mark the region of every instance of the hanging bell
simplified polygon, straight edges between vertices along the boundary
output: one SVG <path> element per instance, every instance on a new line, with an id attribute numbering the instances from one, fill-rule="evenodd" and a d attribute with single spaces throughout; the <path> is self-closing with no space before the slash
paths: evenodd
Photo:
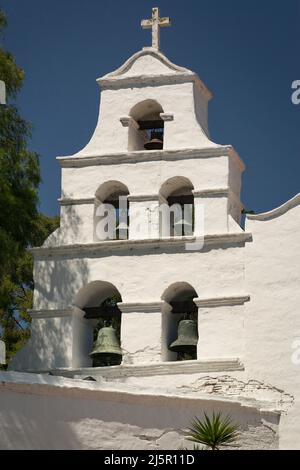
<path id="1" fill-rule="evenodd" d="M 90 355 L 93 360 L 93 367 L 99 367 L 117 365 L 121 364 L 122 356 L 122 351 L 119 342 L 117 338 L 116 331 L 112 326 L 104 327 L 99 330 L 97 339 L 95 345 L 94 349 Z"/>
<path id="2" fill-rule="evenodd" d="M 144 148 L 147 150 L 159 150 L 163 149 L 163 134 L 162 132 L 158 132 L 152 131 L 151 134 L 151 139 L 147 142 L 145 143 Z"/>
<path id="3" fill-rule="evenodd" d="M 178 336 L 177 340 L 172 343 L 168 348 L 172 351 L 178 353 L 178 360 L 192 360 L 197 358 L 197 354 L 198 332 L 197 323 L 192 320 L 180 320 L 178 328 Z"/>

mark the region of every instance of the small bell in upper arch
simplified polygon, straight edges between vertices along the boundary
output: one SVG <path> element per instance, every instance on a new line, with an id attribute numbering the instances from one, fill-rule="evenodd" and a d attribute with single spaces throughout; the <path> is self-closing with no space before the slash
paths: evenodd
<path id="1" fill-rule="evenodd" d="M 163 133 L 161 130 L 160 132 L 153 130 L 155 131 L 151 131 L 151 138 L 149 141 L 145 143 L 144 148 L 147 150 L 159 150 L 163 149 Z"/>

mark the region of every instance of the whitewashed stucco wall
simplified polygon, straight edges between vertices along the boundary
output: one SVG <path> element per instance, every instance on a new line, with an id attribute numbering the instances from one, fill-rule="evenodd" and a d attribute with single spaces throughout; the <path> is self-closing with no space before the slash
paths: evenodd
<path id="1" fill-rule="evenodd" d="M 136 163 L 129 164 L 89 166 L 74 168 L 62 168 L 62 200 L 64 204 L 61 208 L 61 228 L 46 241 L 46 246 L 76 243 L 92 243 L 94 239 L 94 207 L 93 200 L 99 187 L 112 181 L 118 181 L 128 188 L 130 204 L 130 238 L 135 239 L 148 238 L 148 232 L 153 239 L 159 237 L 158 224 L 158 208 L 160 203 L 158 198 L 164 184 L 172 178 L 184 178 L 189 181 L 195 192 L 195 204 L 203 206 L 204 210 L 204 224 L 201 228 L 201 233 L 225 233 L 229 231 L 229 212 L 239 223 L 241 208 L 240 195 L 241 175 L 243 167 L 240 161 L 226 156 L 180 160 L 172 161 L 138 161 L 140 155 L 136 154 Z M 152 201 L 138 201 L 142 197 L 152 198 Z M 213 193 L 222 190 L 225 195 Z M 148 220 L 150 212 L 153 220 Z M 204 191 L 212 194 L 203 195 Z M 88 204 L 83 200 L 89 200 Z"/>
<path id="2" fill-rule="evenodd" d="M 146 99 L 157 101 L 165 113 L 170 113 L 174 116 L 174 120 L 166 123 L 165 129 L 164 148 L 169 150 L 173 149 L 203 147 L 212 147 L 216 145 L 208 139 L 207 110 L 207 104 L 212 95 L 196 75 L 186 69 L 175 66 L 169 62 L 163 55 L 149 49 L 141 51 L 131 58 L 132 63 L 125 73 L 112 72 L 98 81 L 102 88 L 99 118 L 95 131 L 90 141 L 84 149 L 80 151 L 77 155 L 90 155 L 105 152 L 119 152 L 128 150 L 128 128 L 122 128 L 120 118 L 130 115 L 132 108 L 138 103 Z"/>
<path id="3" fill-rule="evenodd" d="M 229 156 L 192 159 L 192 158 L 180 160 L 180 153 L 175 161 L 152 161 L 149 153 L 149 161 L 139 161 L 139 154 L 136 152 L 136 162 L 131 164 L 127 163 L 122 163 L 122 156 L 120 156 L 119 165 L 113 164 L 114 165 L 105 164 L 97 166 L 92 165 L 78 168 L 62 168 L 62 197 L 67 198 L 85 198 L 94 197 L 96 192 L 100 185 L 108 181 L 115 180 L 119 181 L 126 185 L 131 195 L 136 195 L 159 194 L 162 185 L 170 178 L 179 176 L 188 178 L 193 185 L 195 190 L 220 189 L 225 189 L 234 185 L 238 188 L 241 170 L 236 169 L 236 175 L 232 175 L 229 182 Z M 237 183 L 232 183 L 237 179 Z"/>
<path id="4" fill-rule="evenodd" d="M 208 248 L 200 252 L 185 251 L 184 247 L 172 249 L 161 249 L 141 248 L 137 253 L 128 253 L 128 249 L 118 252 L 106 250 L 95 254 L 76 256 L 64 259 L 51 260 L 47 259 L 37 259 L 35 267 L 35 294 L 34 301 L 35 309 L 64 309 L 73 305 L 78 291 L 90 282 L 99 280 L 111 282 L 121 294 L 123 302 L 152 302 L 160 300 L 164 291 L 172 284 L 176 282 L 185 282 L 193 286 L 200 297 L 209 297 L 247 294 L 244 285 L 244 269 L 243 246 L 233 243 L 226 247 Z"/>
<path id="5" fill-rule="evenodd" d="M 300 338 L 300 208 L 299 202 L 288 210 L 289 204 L 280 212 L 273 211 L 269 215 L 250 218 L 247 222 L 246 227 L 253 235 L 253 242 L 246 245 L 246 255 L 245 259 L 247 288 L 252 299 L 246 306 L 245 333 L 246 337 L 245 352 L 245 363 L 247 374 L 251 377 L 263 378 L 294 396 L 295 403 L 293 410 L 286 416 L 282 417 L 280 429 L 280 447 L 300 449 L 300 364 L 293 364 L 292 355 L 296 352 L 293 348 L 293 343 Z"/>
<path id="6" fill-rule="evenodd" d="M 202 252 L 188 252 L 183 248 L 180 253 L 177 248 L 173 253 L 143 251 L 137 254 L 103 253 L 103 255 L 92 255 L 88 258 L 77 256 L 73 258 L 53 260 L 45 259 L 35 260 L 35 281 L 34 306 L 36 311 L 46 311 L 46 318 L 34 318 L 32 325 L 32 336 L 26 348 L 18 353 L 13 362 L 13 368 L 41 369 L 57 367 L 75 367 L 88 365 L 88 352 L 92 347 L 85 340 L 89 335 L 90 323 L 85 320 L 79 320 L 77 312 L 73 310 L 78 292 L 91 282 L 104 280 L 113 284 L 121 294 L 123 303 L 155 302 L 159 303 L 166 289 L 173 284 L 183 282 L 190 284 L 195 290 L 199 298 L 218 298 L 234 296 L 246 296 L 244 281 L 244 251 L 243 244 L 211 249 L 206 249 Z M 244 305 L 229 305 L 216 308 L 199 308 L 199 343 L 198 358 L 217 357 L 242 357 L 244 350 Z M 160 354 L 160 346 L 162 334 L 163 314 L 158 306 L 156 313 L 123 313 L 122 318 L 122 327 L 121 334 L 122 346 L 133 357 L 135 351 L 143 351 L 142 355 L 137 354 L 137 362 L 161 361 Z M 81 353 L 74 353 L 74 344 L 78 345 L 76 351 L 83 347 L 86 352 L 84 360 Z M 147 331 L 147 335 L 140 333 Z"/>

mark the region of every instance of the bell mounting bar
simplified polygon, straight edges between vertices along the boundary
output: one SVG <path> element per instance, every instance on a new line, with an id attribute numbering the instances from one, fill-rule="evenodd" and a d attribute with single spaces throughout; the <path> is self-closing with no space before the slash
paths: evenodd
<path id="1" fill-rule="evenodd" d="M 172 307 L 172 313 L 181 313 L 179 314 L 190 313 L 195 312 L 197 309 L 197 307 L 193 300 L 189 300 L 185 301 L 171 301 L 170 304 Z"/>
<path id="2" fill-rule="evenodd" d="M 94 307 L 87 307 L 83 309 L 85 313 L 84 318 L 89 319 L 97 319 L 103 316 L 116 316 L 121 315 L 121 312 L 117 305 L 113 306 L 103 305 L 104 306 Z"/>
<path id="3" fill-rule="evenodd" d="M 164 128 L 164 121 L 162 120 L 149 120 L 145 121 L 138 121 L 139 129 L 141 130 L 160 129 Z"/>

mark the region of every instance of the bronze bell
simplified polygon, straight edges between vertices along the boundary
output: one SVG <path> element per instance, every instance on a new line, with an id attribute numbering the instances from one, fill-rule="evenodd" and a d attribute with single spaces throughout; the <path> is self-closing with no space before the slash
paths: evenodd
<path id="1" fill-rule="evenodd" d="M 163 149 L 163 134 L 162 132 L 158 132 L 152 131 L 151 134 L 151 139 L 147 142 L 145 143 L 144 148 L 147 150 L 159 150 Z"/>
<path id="2" fill-rule="evenodd" d="M 197 323 L 193 320 L 180 320 L 178 327 L 178 336 L 177 340 L 172 343 L 169 347 L 170 350 L 178 353 L 178 360 L 192 360 L 197 358 L 197 354 L 198 332 Z"/>
<path id="3" fill-rule="evenodd" d="M 112 326 L 104 327 L 99 330 L 97 339 L 93 350 L 90 354 L 93 360 L 93 367 L 102 367 L 106 366 L 119 365 L 122 359 L 122 351 L 119 342 L 117 338 L 116 331 Z"/>

